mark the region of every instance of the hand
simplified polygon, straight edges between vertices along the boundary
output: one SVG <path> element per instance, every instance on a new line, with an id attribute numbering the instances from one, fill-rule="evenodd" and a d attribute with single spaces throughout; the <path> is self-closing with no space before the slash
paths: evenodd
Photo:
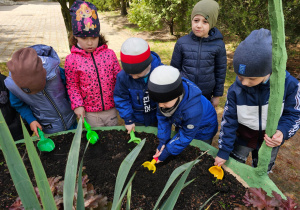
<path id="1" fill-rule="evenodd" d="M 125 125 L 126 130 L 127 129 L 129 135 L 132 129 L 135 133 L 135 123 L 132 124 L 128 125 Z"/>
<path id="2" fill-rule="evenodd" d="M 38 127 L 41 131 L 42 130 L 42 126 L 36 121 L 32 121 L 30 124 L 30 129 L 34 132 L 37 137 L 39 137 L 38 130 L 37 129 Z"/>
<path id="3" fill-rule="evenodd" d="M 219 103 L 219 98 L 221 97 L 212 97 L 211 100 L 211 102 L 215 109 L 217 107 Z"/>
<path id="4" fill-rule="evenodd" d="M 216 156 L 214 164 L 216 166 L 222 166 L 226 161 L 226 160 L 221 158 L 217 156 Z"/>
<path id="5" fill-rule="evenodd" d="M 160 150 L 156 149 L 156 154 L 152 157 L 154 158 L 158 158 L 161 154 L 165 147 L 165 145 L 163 145 Z M 159 158 L 156 163 L 162 162 L 161 160 L 160 162 Z"/>
<path id="6" fill-rule="evenodd" d="M 283 133 L 279 130 L 277 130 L 275 134 L 274 134 L 271 139 L 267 134 L 265 134 L 264 139 L 266 141 L 266 145 L 270 147 L 275 147 L 280 146 L 283 140 Z"/>
<path id="7" fill-rule="evenodd" d="M 75 113 L 78 119 L 82 116 L 83 117 L 85 117 L 85 111 L 84 107 L 78 107 L 74 109 L 74 113 Z"/>

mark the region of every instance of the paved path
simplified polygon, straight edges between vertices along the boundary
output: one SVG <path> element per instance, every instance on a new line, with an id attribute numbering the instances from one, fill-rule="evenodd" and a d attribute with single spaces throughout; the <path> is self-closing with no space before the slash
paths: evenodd
<path id="1" fill-rule="evenodd" d="M 60 9 L 60 4 L 56 2 L 37 2 L 32 1 L 28 2 L 23 2 L 19 5 L 7 6 L 0 6 L 0 62 L 7 62 L 15 51 L 21 48 L 37 44 L 43 44 L 52 46 L 56 51 L 60 58 L 65 58 L 70 52 L 68 45 L 68 40 L 63 18 Z M 104 20 L 100 13 L 100 22 L 101 32 L 108 41 L 108 47 L 114 50 L 118 57 L 122 43 L 131 35 L 124 30 L 119 30 L 104 21 Z"/>

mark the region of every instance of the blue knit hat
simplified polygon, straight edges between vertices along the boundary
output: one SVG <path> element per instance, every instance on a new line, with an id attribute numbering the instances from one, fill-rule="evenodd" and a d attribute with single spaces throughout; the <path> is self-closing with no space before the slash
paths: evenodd
<path id="1" fill-rule="evenodd" d="M 97 9 L 92 3 L 79 0 L 73 2 L 73 4 L 70 9 L 70 14 L 72 18 L 71 20 L 72 24 L 73 35 L 77 37 L 99 37 L 100 35 L 100 24 L 97 13 Z"/>
<path id="2" fill-rule="evenodd" d="M 269 30 L 261 28 L 262 29 L 252 31 L 248 37 L 243 41 L 239 45 L 236 50 L 234 54 L 233 60 L 233 64 L 235 73 L 241 76 L 250 77 L 264 77 L 272 72 L 272 38 L 271 33 Z"/>

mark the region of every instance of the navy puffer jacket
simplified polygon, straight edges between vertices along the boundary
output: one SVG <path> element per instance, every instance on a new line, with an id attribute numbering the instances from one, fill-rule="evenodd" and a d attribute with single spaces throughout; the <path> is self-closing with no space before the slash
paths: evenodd
<path id="1" fill-rule="evenodd" d="M 221 96 L 223 95 L 227 64 L 227 61 L 225 45 L 223 41 L 223 37 L 221 33 L 218 29 L 214 27 L 209 32 L 209 37 L 205 38 L 196 37 L 193 32 L 187 35 L 180 38 L 177 42 L 175 46 L 174 51 L 172 56 L 171 65 L 176 68 L 180 71 L 182 76 L 192 81 L 202 90 L 202 94 L 209 99 L 213 96 Z"/>

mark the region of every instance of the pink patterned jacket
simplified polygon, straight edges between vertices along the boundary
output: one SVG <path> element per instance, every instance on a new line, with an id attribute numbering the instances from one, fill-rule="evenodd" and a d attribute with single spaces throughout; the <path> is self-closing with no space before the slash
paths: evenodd
<path id="1" fill-rule="evenodd" d="M 107 45 L 102 45 L 93 52 L 89 53 L 77 47 L 73 46 L 71 50 L 71 54 L 66 57 L 65 64 L 65 68 L 67 87 L 71 102 L 71 107 L 73 110 L 78 107 L 83 106 L 86 112 L 97 112 L 111 109 L 111 108 L 115 107 L 113 96 L 113 92 L 115 87 L 117 74 L 121 71 L 121 67 L 113 50 L 108 49 Z"/>

